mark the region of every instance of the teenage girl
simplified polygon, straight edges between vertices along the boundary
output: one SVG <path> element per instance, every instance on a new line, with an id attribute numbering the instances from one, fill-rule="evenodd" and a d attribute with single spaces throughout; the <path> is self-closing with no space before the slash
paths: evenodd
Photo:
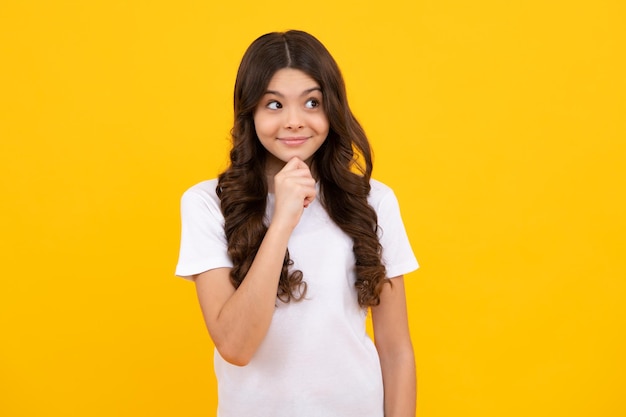
<path id="1" fill-rule="evenodd" d="M 215 345 L 215 370 L 218 382 L 218 417 L 414 417 L 416 394 L 414 355 L 409 333 L 403 276 L 418 267 L 406 234 L 395 195 L 390 188 L 372 178 L 371 149 L 365 134 L 350 110 L 341 73 L 332 56 L 315 37 L 300 31 L 264 34 L 250 45 L 239 66 L 234 93 L 234 123 L 229 167 L 216 179 L 202 182 L 189 189 L 182 198 L 182 240 L 176 274 L 194 280 L 206 326 Z M 371 308 L 375 345 L 365 331 L 367 308 Z"/>

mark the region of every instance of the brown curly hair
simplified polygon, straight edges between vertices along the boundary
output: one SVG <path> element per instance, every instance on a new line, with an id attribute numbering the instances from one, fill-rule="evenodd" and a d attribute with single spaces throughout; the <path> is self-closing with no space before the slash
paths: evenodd
<path id="1" fill-rule="evenodd" d="M 237 75 L 234 92 L 234 126 L 231 132 L 233 144 L 230 154 L 230 165 L 219 177 L 217 193 L 221 201 L 221 209 L 225 219 L 225 232 L 228 244 L 228 253 L 234 264 L 229 277 L 235 288 L 239 286 L 249 270 L 267 230 L 267 226 L 264 221 L 268 189 L 265 171 L 266 151 L 257 137 L 253 120 L 254 112 L 275 72 L 286 67 L 303 71 L 319 84 L 323 93 L 324 108 L 330 127 L 328 137 L 313 157 L 312 163 L 319 181 L 320 193 L 319 198 L 331 218 L 353 241 L 358 302 L 362 307 L 378 305 L 383 286 L 387 281 L 385 268 L 381 261 L 381 246 L 377 237 L 378 225 L 376 212 L 366 201 L 370 191 L 370 180 L 373 166 L 370 146 L 365 133 L 348 106 L 346 91 L 341 73 L 335 61 L 325 47 L 313 36 L 305 32 L 293 31 L 267 33 L 254 41 L 244 54 Z M 289 270 L 293 263 L 287 249 L 277 291 L 277 297 L 284 302 L 302 299 L 306 293 L 306 283 L 300 270 Z"/>

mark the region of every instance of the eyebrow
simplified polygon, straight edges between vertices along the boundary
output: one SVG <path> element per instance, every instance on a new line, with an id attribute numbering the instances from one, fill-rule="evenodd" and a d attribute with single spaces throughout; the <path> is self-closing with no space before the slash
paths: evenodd
<path id="1" fill-rule="evenodd" d="M 303 91 L 301 95 L 302 96 L 309 94 L 314 91 L 319 91 L 321 94 L 322 92 L 321 88 L 316 86 L 309 89 Z M 281 93 L 277 91 L 273 90 L 268 90 L 263 94 L 272 94 L 280 97 L 284 97 L 285 96 Z"/>

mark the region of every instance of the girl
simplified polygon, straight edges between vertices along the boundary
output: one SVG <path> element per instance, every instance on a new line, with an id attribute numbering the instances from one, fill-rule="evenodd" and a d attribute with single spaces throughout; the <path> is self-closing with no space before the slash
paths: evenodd
<path id="1" fill-rule="evenodd" d="M 403 275 L 418 268 L 405 232 L 396 198 L 390 188 L 372 179 L 371 149 L 364 132 L 350 110 L 340 70 L 328 51 L 315 37 L 300 31 L 264 34 L 250 45 L 240 64 L 235 85 L 233 141 L 229 168 L 216 179 L 194 185 L 182 197 L 182 240 L 176 274 L 194 280 L 206 326 L 215 345 L 215 370 L 218 382 L 218 417 L 321 417 L 414 417 L 416 392 L 414 356 L 408 328 Z M 365 322 L 368 307 L 372 311 L 375 345 L 366 333 Z"/>

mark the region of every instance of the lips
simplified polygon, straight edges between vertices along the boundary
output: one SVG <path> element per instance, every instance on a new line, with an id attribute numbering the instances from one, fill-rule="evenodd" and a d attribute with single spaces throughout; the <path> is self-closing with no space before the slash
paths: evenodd
<path id="1" fill-rule="evenodd" d="M 298 137 L 286 137 L 278 138 L 279 141 L 284 144 L 290 146 L 294 146 L 302 144 L 306 142 L 310 137 L 306 137 L 300 136 Z"/>

